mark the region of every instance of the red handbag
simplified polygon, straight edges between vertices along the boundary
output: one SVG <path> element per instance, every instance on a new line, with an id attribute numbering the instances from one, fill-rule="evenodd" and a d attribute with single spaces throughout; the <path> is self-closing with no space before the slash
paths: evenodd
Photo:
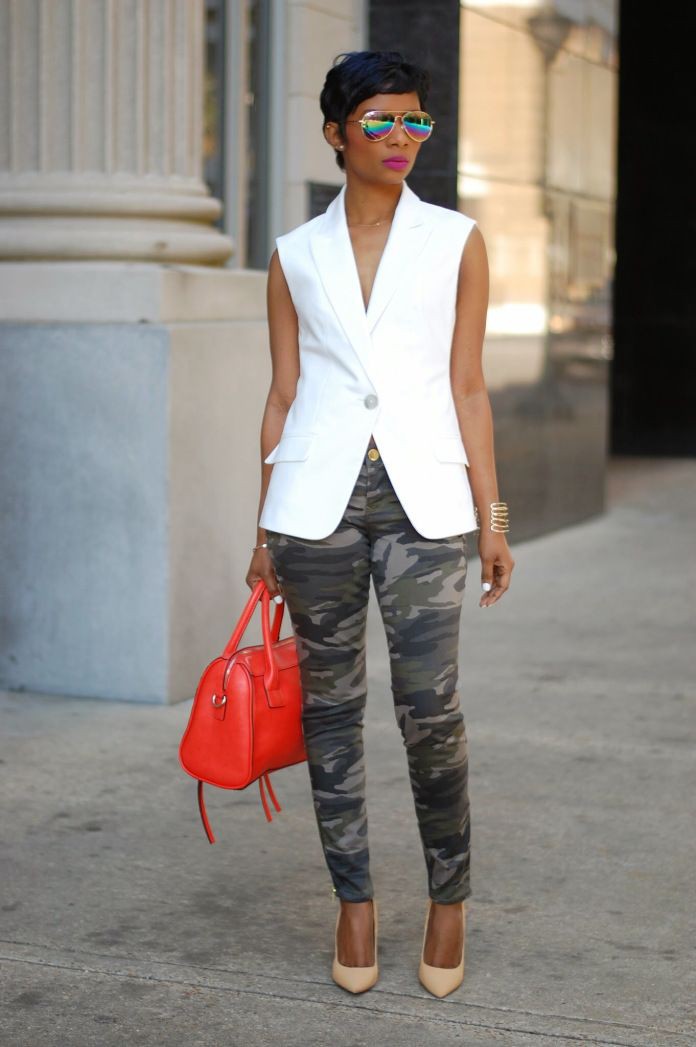
<path id="1" fill-rule="evenodd" d="M 228 789 L 240 790 L 257 780 L 267 821 L 273 820 L 263 788 L 264 781 L 277 812 L 281 810 L 270 781 L 269 772 L 307 760 L 301 720 L 302 697 L 297 651 L 294 635 L 278 640 L 285 605 L 284 601 L 276 606 L 272 628 L 270 624 L 270 593 L 264 581 L 258 580 L 224 651 L 209 664 L 201 676 L 192 705 L 188 724 L 179 745 L 179 760 L 184 770 L 198 781 L 198 805 L 204 828 L 211 844 L 215 842 L 206 811 L 203 794 L 204 783 Z M 239 642 L 261 598 L 263 643 L 238 649 Z"/>

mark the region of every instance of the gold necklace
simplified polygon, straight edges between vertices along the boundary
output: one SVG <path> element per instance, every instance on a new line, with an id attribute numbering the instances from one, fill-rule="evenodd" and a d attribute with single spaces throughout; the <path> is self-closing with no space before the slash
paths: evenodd
<path id="1" fill-rule="evenodd" d="M 347 224 L 347 228 L 352 228 L 356 226 L 376 226 L 384 223 L 384 222 L 393 220 L 393 214 L 386 218 L 382 219 L 376 222 L 368 223 L 353 223 Z"/>

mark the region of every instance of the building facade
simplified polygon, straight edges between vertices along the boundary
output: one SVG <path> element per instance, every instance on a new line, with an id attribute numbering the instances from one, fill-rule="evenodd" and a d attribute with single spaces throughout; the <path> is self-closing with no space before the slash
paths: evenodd
<path id="1" fill-rule="evenodd" d="M 491 298 L 484 360 L 495 413 L 500 492 L 510 505 L 513 542 L 602 512 L 608 424 L 617 78 L 616 9 L 612 0 L 493 3 L 215 0 L 0 2 L 0 343 L 3 473 L 0 687 L 136 701 L 173 702 L 190 697 L 203 667 L 224 645 L 248 591 L 244 581 L 256 528 L 260 472 L 258 433 L 270 372 L 265 311 L 265 275 L 275 237 L 325 209 L 344 181 L 321 131 L 320 89 L 335 56 L 347 50 L 394 48 L 431 69 L 434 84 L 427 106 L 439 123 L 408 182 L 420 196 L 476 217 L 487 242 L 491 269 Z"/>

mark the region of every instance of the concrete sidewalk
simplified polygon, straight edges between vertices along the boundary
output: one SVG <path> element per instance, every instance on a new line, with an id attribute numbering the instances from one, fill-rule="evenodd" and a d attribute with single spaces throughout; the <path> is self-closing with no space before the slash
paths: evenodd
<path id="1" fill-rule="evenodd" d="M 695 621 L 696 558 L 693 550 L 696 462 L 619 459 L 611 462 L 609 514 L 514 548 L 514 587 L 496 608 L 479 611 L 480 574 L 473 535 L 462 626 L 461 691 L 469 738 L 472 817 L 472 879 L 464 985 L 447 999 L 437 1001 L 420 986 L 416 974 L 425 908 L 425 872 L 401 740 L 392 710 L 384 634 L 372 594 L 369 643 L 370 695 L 366 736 L 371 855 L 380 913 L 380 982 L 367 994 L 352 998 L 329 978 L 336 907 L 319 846 L 305 765 L 276 773 L 273 780 L 283 811 L 267 824 L 255 785 L 242 794 L 208 790 L 209 813 L 219 842 L 208 845 L 198 819 L 194 783 L 178 766 L 177 749 L 191 703 L 167 708 L 13 693 L 2 695 L 2 1009 L 0 1043 L 5 1047 L 304 1045 L 415 1044 L 514 1047 L 590 1044 L 672 1047 L 696 1044 Z"/>

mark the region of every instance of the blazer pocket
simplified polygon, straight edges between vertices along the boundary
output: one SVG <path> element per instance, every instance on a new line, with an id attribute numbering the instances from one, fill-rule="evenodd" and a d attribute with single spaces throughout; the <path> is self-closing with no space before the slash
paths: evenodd
<path id="1" fill-rule="evenodd" d="M 468 465 L 469 463 L 463 443 L 460 436 L 455 435 L 437 437 L 434 443 L 434 454 L 437 459 L 444 462 L 456 462 Z"/>
<path id="2" fill-rule="evenodd" d="M 307 435 L 283 435 L 278 443 L 264 460 L 265 463 L 273 463 L 277 461 L 297 461 L 304 460 L 308 457 L 312 443 L 315 438 L 314 434 Z"/>

